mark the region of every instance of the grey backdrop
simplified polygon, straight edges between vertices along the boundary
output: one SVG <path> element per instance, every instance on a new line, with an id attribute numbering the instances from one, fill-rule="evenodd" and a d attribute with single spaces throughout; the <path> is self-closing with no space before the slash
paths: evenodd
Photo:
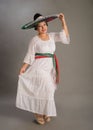
<path id="1" fill-rule="evenodd" d="M 93 0 L 0 0 L 0 130 L 29 130 L 33 129 L 38 130 L 52 130 L 50 129 L 57 130 L 92 130 L 93 128 L 93 86 L 93 63 L 92 59 L 93 51 L 92 53 L 93 43 L 92 35 L 93 33 Z M 44 126 L 37 125 L 32 121 L 34 118 L 32 114 L 28 112 L 22 111 L 15 108 L 15 102 L 17 87 L 18 74 L 28 47 L 29 41 L 36 33 L 33 29 L 26 31 L 21 30 L 21 26 L 32 19 L 34 14 L 38 12 L 42 14 L 46 15 L 58 13 L 63 12 L 65 16 L 68 26 L 71 38 L 71 45 L 64 45 L 60 43 L 56 43 L 57 47 L 56 53 L 59 58 L 60 67 L 61 73 L 61 79 L 57 92 L 56 90 L 55 98 L 57 109 L 58 116 L 52 120 L 52 122 Z M 49 31 L 61 31 L 61 26 L 60 22 L 57 18 L 55 21 L 49 23 Z"/>

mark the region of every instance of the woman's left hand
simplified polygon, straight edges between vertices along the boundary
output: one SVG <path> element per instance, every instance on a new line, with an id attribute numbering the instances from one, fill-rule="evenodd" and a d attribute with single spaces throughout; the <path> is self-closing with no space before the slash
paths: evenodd
<path id="1" fill-rule="evenodd" d="M 62 13 L 59 14 L 59 18 L 62 22 L 65 18 L 64 17 L 64 14 Z"/>

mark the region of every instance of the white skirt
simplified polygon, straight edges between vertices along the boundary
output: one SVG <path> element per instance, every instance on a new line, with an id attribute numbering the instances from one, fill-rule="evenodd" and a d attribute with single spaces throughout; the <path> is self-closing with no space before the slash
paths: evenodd
<path id="1" fill-rule="evenodd" d="M 20 75 L 19 74 L 18 86 L 16 100 L 16 107 L 20 108 L 21 109 L 29 111 L 35 113 L 51 116 L 56 116 L 56 108 L 54 98 L 54 94 L 56 89 L 55 76 L 55 72 L 53 68 L 52 58 L 42 58 L 40 59 L 36 59 L 33 63 L 26 71 L 26 72 Z"/>

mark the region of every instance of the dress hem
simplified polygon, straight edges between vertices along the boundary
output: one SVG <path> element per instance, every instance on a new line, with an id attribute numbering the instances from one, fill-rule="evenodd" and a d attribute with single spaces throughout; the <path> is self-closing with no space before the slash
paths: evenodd
<path id="1" fill-rule="evenodd" d="M 30 112 L 40 114 L 49 116 L 54 117 L 58 116 L 57 115 L 47 114 L 38 112 L 34 112 L 36 111 L 26 109 L 17 105 L 16 104 L 16 108 Z"/>

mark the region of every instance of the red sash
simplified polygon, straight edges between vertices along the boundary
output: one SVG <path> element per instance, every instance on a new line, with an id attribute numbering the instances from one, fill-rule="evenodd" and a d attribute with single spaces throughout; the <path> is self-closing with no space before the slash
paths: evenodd
<path id="1" fill-rule="evenodd" d="M 55 66 L 56 74 L 56 83 L 59 83 L 59 67 L 58 60 L 55 54 L 51 54 L 53 55 L 52 59 L 53 57 L 55 61 L 55 65 L 53 64 Z M 51 56 L 43 55 L 35 55 L 35 59 L 41 58 L 45 58 L 50 57 L 51 59 Z"/>

